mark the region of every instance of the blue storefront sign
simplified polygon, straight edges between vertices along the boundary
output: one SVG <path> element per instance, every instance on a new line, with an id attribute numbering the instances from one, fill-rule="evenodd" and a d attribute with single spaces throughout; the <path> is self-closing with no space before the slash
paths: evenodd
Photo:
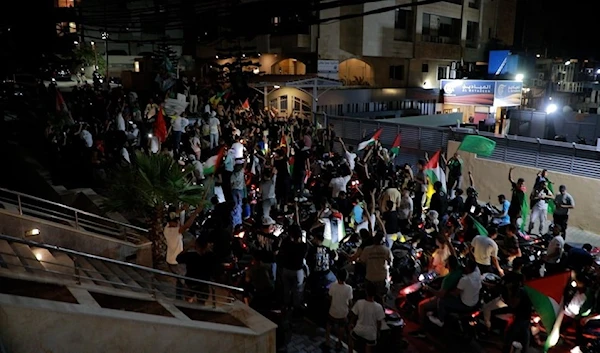
<path id="1" fill-rule="evenodd" d="M 514 81 L 475 80 L 441 80 L 441 86 L 445 104 L 467 105 L 488 106 L 517 106 L 521 104 L 522 82 Z"/>

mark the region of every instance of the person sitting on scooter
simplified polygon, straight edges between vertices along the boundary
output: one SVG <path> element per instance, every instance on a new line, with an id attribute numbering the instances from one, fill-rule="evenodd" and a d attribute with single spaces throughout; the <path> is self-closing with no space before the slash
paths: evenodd
<path id="1" fill-rule="evenodd" d="M 436 181 L 433 186 L 435 193 L 431 196 L 430 205 L 429 209 L 432 210 L 437 211 L 443 223 L 447 211 L 448 205 L 448 198 L 447 194 L 443 189 L 443 185 L 441 181 Z"/>
<path id="2" fill-rule="evenodd" d="M 505 274 L 500 265 L 498 258 L 498 245 L 495 240 L 498 234 L 496 227 L 488 227 L 488 236 L 482 235 L 477 236 L 471 241 L 472 252 L 477 265 L 481 273 L 488 273 L 495 269 L 501 277 Z"/>
<path id="3" fill-rule="evenodd" d="M 449 313 L 468 313 L 474 311 L 479 302 L 479 293 L 482 286 L 482 281 L 481 274 L 475 262 L 469 259 L 465 267 L 464 274 L 459 281 L 454 292 L 459 295 L 447 295 L 439 299 L 438 304 L 438 316 L 428 316 L 431 322 L 441 327 L 444 326 L 445 319 Z"/>
<path id="4" fill-rule="evenodd" d="M 521 250 L 519 246 L 519 241 L 517 233 L 517 229 L 515 225 L 509 224 L 506 229 L 506 235 L 503 241 L 498 243 L 502 246 L 499 247 L 503 255 L 507 260 L 510 265 L 512 262 L 516 257 L 521 257 L 522 255 Z"/>
<path id="5" fill-rule="evenodd" d="M 431 312 L 436 312 L 438 307 L 438 300 L 450 294 L 456 287 L 463 274 L 463 270 L 459 263 L 458 259 L 455 255 L 450 255 L 447 260 L 446 264 L 449 273 L 443 278 L 439 291 L 428 286 L 424 286 L 423 289 L 433 295 L 432 297 L 420 301 L 418 305 L 418 313 L 419 323 L 423 328 L 426 323 L 427 314 Z M 413 337 L 425 338 L 424 330 L 420 329 L 410 333 Z"/>
<path id="6" fill-rule="evenodd" d="M 462 196 L 464 192 L 462 189 L 455 189 L 454 191 L 455 197 L 450 200 L 448 204 L 448 210 L 447 208 L 448 213 L 452 214 L 456 214 L 456 213 L 460 214 L 463 211 L 464 207 L 464 201 Z"/>
<path id="7" fill-rule="evenodd" d="M 509 325 L 505 332 L 502 353 L 511 353 L 516 341 L 521 345 L 521 353 L 526 353 L 529 349 L 531 317 L 533 309 L 531 301 L 528 294 L 524 291 L 522 275 L 516 273 L 507 274 L 508 278 L 503 278 L 504 285 L 502 297 L 508 308 L 513 315 Z"/>
<path id="8" fill-rule="evenodd" d="M 563 324 L 567 325 L 574 324 L 576 331 L 576 343 L 579 347 L 583 345 L 583 336 L 584 328 L 590 321 L 599 319 L 600 315 L 591 315 L 595 307 L 596 296 L 595 287 L 592 279 L 587 273 L 578 271 L 572 271 L 572 281 L 566 287 L 563 295 L 564 309 L 564 315 L 566 319 Z"/>
<path id="9" fill-rule="evenodd" d="M 452 246 L 449 241 L 444 235 L 441 234 L 437 236 L 435 241 L 437 248 L 432 255 L 432 260 L 429 267 L 429 270 L 435 272 L 441 277 L 446 276 L 449 272 L 447 265 L 447 261 L 450 255 L 453 255 L 453 250 Z"/>
<path id="10" fill-rule="evenodd" d="M 496 225 L 500 227 L 510 224 L 510 216 L 508 215 L 508 211 L 510 208 L 510 201 L 507 200 L 505 194 L 500 194 L 502 195 L 498 195 L 498 201 L 502 208 L 499 209 L 495 207 L 494 208 L 498 213 L 494 215 L 492 222 Z"/>
<path id="11" fill-rule="evenodd" d="M 508 296 L 523 286 L 525 279 L 521 271 L 524 261 L 519 258 L 514 261 L 512 270 L 506 272 L 499 284 L 501 288 L 500 292 L 496 292 L 498 296 L 483 304 L 482 309 L 483 317 L 485 326 L 489 331 L 491 328 L 491 317 L 492 311 L 499 309 L 506 308 L 507 304 Z"/>
<path id="12" fill-rule="evenodd" d="M 547 250 L 547 252 L 543 259 L 547 273 L 553 273 L 560 269 L 561 266 L 560 261 L 564 252 L 565 239 L 562 236 L 562 227 L 559 225 L 555 225 L 552 229 L 552 235 L 553 237 L 550 241 Z"/>

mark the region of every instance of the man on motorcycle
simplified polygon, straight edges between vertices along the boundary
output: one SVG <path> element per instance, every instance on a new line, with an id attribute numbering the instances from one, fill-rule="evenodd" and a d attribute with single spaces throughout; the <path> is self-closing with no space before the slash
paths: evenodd
<path id="1" fill-rule="evenodd" d="M 429 209 L 437 211 L 441 218 L 445 217 L 447 211 L 448 205 L 448 197 L 446 193 L 443 189 L 443 185 L 441 181 L 436 181 L 433 186 L 435 193 L 431 196 L 430 205 Z"/>
<path id="2" fill-rule="evenodd" d="M 591 277 L 586 273 L 582 271 L 573 271 L 572 274 L 573 281 L 568 284 L 563 295 L 563 300 L 565 304 L 564 309 L 564 316 L 569 319 L 564 321 L 564 325 L 574 324 L 576 331 L 576 343 L 579 347 L 583 345 L 583 336 L 584 328 L 590 321 L 597 320 L 600 316 L 598 315 L 591 315 L 595 307 L 597 297 L 596 288 Z"/>
<path id="3" fill-rule="evenodd" d="M 510 224 L 510 217 L 508 214 L 510 207 L 510 202 L 505 198 L 507 197 L 503 194 L 498 195 L 498 201 L 501 206 L 501 209 L 494 208 L 497 213 L 495 214 L 492 222 L 496 225 L 500 227 Z"/>
<path id="4" fill-rule="evenodd" d="M 428 316 L 431 322 L 441 327 L 444 326 L 444 322 L 448 314 L 452 312 L 459 313 L 466 313 L 474 311 L 479 302 L 479 293 L 482 286 L 482 282 L 481 273 L 474 261 L 469 260 L 466 265 L 464 274 L 459 281 L 454 292 L 459 296 L 447 295 L 439 299 L 438 304 L 438 316 Z"/>
<path id="5" fill-rule="evenodd" d="M 558 269 L 560 261 L 564 252 L 565 239 L 562 236 L 562 228 L 558 225 L 554 225 L 552 232 L 553 237 L 550 241 L 547 249 L 547 253 L 543 258 L 547 272 L 550 273 L 554 272 Z"/>
<path id="6" fill-rule="evenodd" d="M 522 255 L 521 250 L 519 244 L 519 239 L 517 233 L 517 229 L 515 225 L 511 224 L 506 227 L 506 235 L 501 243 L 500 249 L 502 254 L 507 260 L 510 265 L 512 262 L 516 257 L 521 257 Z"/>
<path id="7" fill-rule="evenodd" d="M 477 266 L 482 274 L 492 272 L 492 264 L 500 276 L 504 276 L 504 272 L 500 265 L 498 258 L 498 245 L 495 240 L 498 234 L 496 227 L 490 227 L 488 230 L 488 236 L 479 235 L 474 238 L 471 243 L 472 250 Z"/>
<path id="8" fill-rule="evenodd" d="M 515 342 L 520 343 L 522 348 L 521 352 L 526 353 L 529 346 L 531 327 L 531 317 L 533 309 L 531 301 L 528 295 L 523 288 L 523 282 L 522 275 L 516 274 L 513 276 L 511 273 L 511 280 L 504 279 L 504 285 L 502 297 L 507 306 L 514 316 L 505 332 L 505 335 L 502 353 L 510 353 Z"/>
<path id="9" fill-rule="evenodd" d="M 439 299 L 449 295 L 456 287 L 463 274 L 463 271 L 459 264 L 457 256 L 450 255 L 446 263 L 449 273 L 442 279 L 441 288 L 437 290 L 428 286 L 424 286 L 423 289 L 432 294 L 432 297 L 422 300 L 418 305 L 418 313 L 419 323 L 423 328 L 426 323 L 427 314 L 431 312 L 437 312 L 438 304 Z M 411 333 L 412 336 L 422 338 L 426 338 L 424 331 L 421 329 Z"/>

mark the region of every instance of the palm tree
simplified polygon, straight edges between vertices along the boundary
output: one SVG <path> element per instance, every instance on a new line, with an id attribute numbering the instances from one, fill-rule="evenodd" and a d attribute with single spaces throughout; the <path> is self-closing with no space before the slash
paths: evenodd
<path id="1" fill-rule="evenodd" d="M 183 204 L 200 206 L 205 200 L 205 194 L 202 186 L 192 185 L 189 177 L 193 171 L 191 165 L 185 168 L 180 166 L 173 158 L 167 155 L 157 154 L 148 155 L 137 152 L 134 164 L 120 167 L 114 170 L 108 190 L 108 199 L 105 204 L 107 210 L 125 213 L 131 216 L 146 219 L 149 227 L 149 237 L 152 242 L 153 265 L 157 268 L 165 262 L 166 246 L 163 233 L 163 224 L 165 217 L 165 212 L 168 206 Z"/>

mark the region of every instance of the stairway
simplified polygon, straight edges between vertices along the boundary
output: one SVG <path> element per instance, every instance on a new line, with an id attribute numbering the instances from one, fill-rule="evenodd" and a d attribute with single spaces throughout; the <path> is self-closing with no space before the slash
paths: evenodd
<path id="1" fill-rule="evenodd" d="M 0 239 L 0 277 L 6 271 L 17 274 L 28 274 L 42 277 L 76 282 L 88 286 L 95 286 L 101 288 L 126 290 L 132 292 L 163 296 L 172 299 L 176 299 L 175 279 L 159 275 L 123 264 L 112 263 L 101 258 L 83 254 L 79 256 L 58 250 L 53 250 Z M 222 296 L 222 292 L 217 294 Z"/>

